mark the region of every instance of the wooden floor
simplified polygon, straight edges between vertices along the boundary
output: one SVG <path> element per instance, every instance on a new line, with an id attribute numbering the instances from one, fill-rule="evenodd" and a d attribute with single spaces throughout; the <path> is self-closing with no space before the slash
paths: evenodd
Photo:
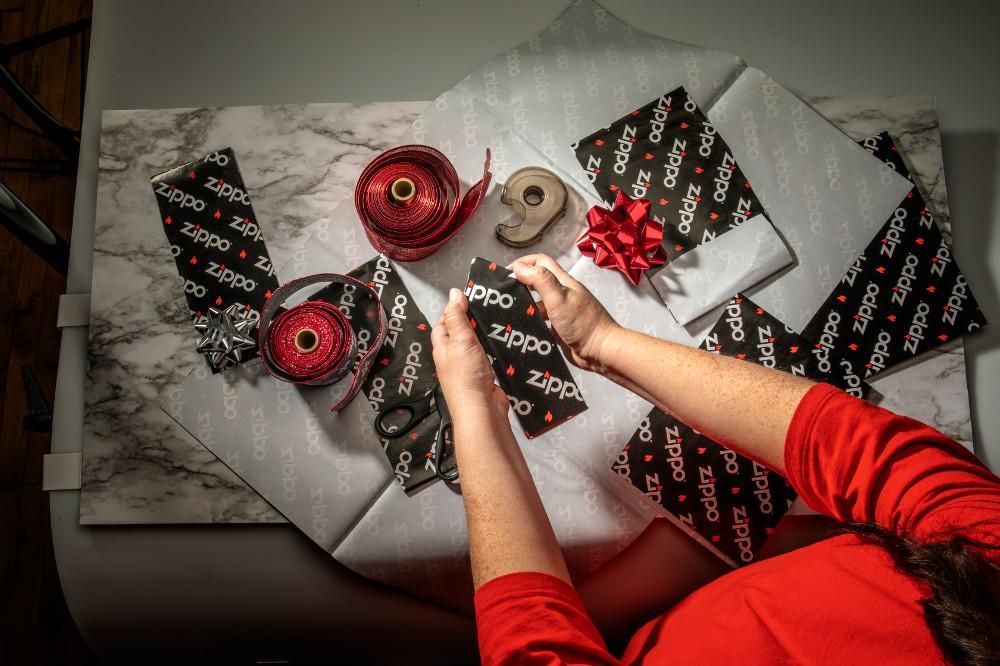
<path id="1" fill-rule="evenodd" d="M 53 399 L 60 336 L 55 324 L 58 297 L 64 290 L 66 280 L 24 248 L 5 230 L 0 228 L 0 664 L 14 666 L 25 664 L 97 664 L 72 621 L 63 597 L 52 552 L 47 495 L 41 491 L 41 457 L 49 451 L 49 435 L 27 433 L 20 424 L 27 411 L 21 380 L 20 365 L 32 366 L 48 399 Z M 10 66 L 16 78 L 55 116 L 74 129 L 80 127 L 81 40 L 85 64 L 88 33 L 15 57 Z M 74 198 L 75 174 L 29 174 L 0 170 L 0 179 L 60 234 L 69 238 Z M 0 42 L 8 43 L 91 15 L 92 0 L 0 0 Z M 54 159 L 62 156 L 42 138 L 15 126 L 8 117 L 24 125 L 32 125 L 6 94 L 0 92 L 0 156 Z"/>

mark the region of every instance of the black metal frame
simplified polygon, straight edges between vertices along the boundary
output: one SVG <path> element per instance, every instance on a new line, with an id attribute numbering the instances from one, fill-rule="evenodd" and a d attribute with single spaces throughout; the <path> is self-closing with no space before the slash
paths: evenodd
<path id="1" fill-rule="evenodd" d="M 4 119 L 25 131 L 47 138 L 66 156 L 66 160 L 0 157 L 0 170 L 23 172 L 71 172 L 75 170 L 79 153 L 80 131 L 69 128 L 54 117 L 29 93 L 20 84 L 10 71 L 9 64 L 13 57 L 59 40 L 83 33 L 91 28 L 91 19 L 85 18 L 9 44 L 0 44 L 0 89 L 5 91 L 38 128 L 37 131 L 18 122 L 9 116 Z M 85 62 L 83 56 L 83 40 L 80 40 L 81 64 L 80 108 L 82 117 L 85 82 Z"/>

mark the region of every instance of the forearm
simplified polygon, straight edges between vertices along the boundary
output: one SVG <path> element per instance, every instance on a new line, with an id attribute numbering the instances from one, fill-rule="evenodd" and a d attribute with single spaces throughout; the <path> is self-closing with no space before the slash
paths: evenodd
<path id="1" fill-rule="evenodd" d="M 607 336 L 600 351 L 599 364 L 608 376 L 650 400 L 660 408 L 723 445 L 756 459 L 780 472 L 784 472 L 784 443 L 789 424 L 797 406 L 813 382 L 740 360 L 658 339 L 623 328 L 617 328 Z"/>
<path id="2" fill-rule="evenodd" d="M 468 526 L 470 552 L 474 584 L 477 590 L 483 583 L 505 574 L 526 571 L 547 573 L 570 582 L 565 562 L 529 471 L 506 418 L 490 405 L 475 406 L 466 405 L 460 410 L 453 410 L 455 447 Z"/>

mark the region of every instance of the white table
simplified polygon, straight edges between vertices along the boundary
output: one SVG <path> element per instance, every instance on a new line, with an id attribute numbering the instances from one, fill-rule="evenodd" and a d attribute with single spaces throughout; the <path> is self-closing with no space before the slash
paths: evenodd
<path id="1" fill-rule="evenodd" d="M 477 64 L 542 27 L 562 10 L 563 0 L 508 2 L 501 13 L 492 6 L 442 2 L 419 6 L 393 2 L 336 5 L 303 0 L 290 7 L 264 2 L 116 2 L 96 1 L 68 292 L 89 292 L 100 110 L 113 108 L 432 98 Z M 198 650 L 208 658 L 210 644 L 236 645 L 247 660 L 272 656 L 364 653 L 373 660 L 390 653 L 411 663 L 468 659 L 474 642 L 470 622 L 358 579 L 332 561 L 289 526 L 80 528 L 77 492 L 57 492 L 51 498 L 53 539 L 67 601 L 84 634 L 99 651 L 125 655 L 132 646 L 145 645 L 165 658 Z M 1000 94 L 989 84 L 1000 51 L 987 32 L 1000 15 L 970 17 L 970 12 L 923 3 L 844 4 L 834 8 L 790 7 L 774 2 L 749 4 L 728 1 L 712 6 L 684 4 L 669 7 L 651 2 L 606 2 L 607 9 L 647 31 L 733 51 L 801 94 L 933 94 L 938 95 L 958 256 L 987 315 L 1000 316 L 997 279 L 1000 247 L 994 234 L 1000 120 L 993 111 Z M 1000 333 L 991 328 L 968 341 L 977 450 L 996 469 L 1000 464 L 1000 414 L 987 408 L 1000 396 L 1000 354 L 992 350 Z M 53 452 L 79 451 L 86 352 L 86 329 L 65 329 L 57 390 Z M 394 623 L 423 638 L 415 652 L 401 649 L 386 627 Z"/>

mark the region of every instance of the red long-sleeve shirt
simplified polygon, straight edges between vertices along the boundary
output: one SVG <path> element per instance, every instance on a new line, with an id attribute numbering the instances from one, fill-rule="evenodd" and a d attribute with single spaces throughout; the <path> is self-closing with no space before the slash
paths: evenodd
<path id="1" fill-rule="evenodd" d="M 850 533 L 733 571 L 692 594 L 635 633 L 620 660 L 610 655 L 573 587 L 544 573 L 514 573 L 489 581 L 478 590 L 475 601 L 481 655 L 485 664 L 552 665 L 558 664 L 887 663 L 939 663 L 944 660 L 925 623 L 919 601 L 929 596 L 927 587 L 895 571 L 886 552 Z M 785 462 L 788 479 L 811 508 L 840 520 L 873 523 L 915 540 L 933 542 L 960 532 L 997 547 L 982 551 L 995 563 L 1000 563 L 1000 481 L 961 446 L 925 425 L 858 400 L 822 383 L 809 390 L 798 407 L 786 435 Z"/>

